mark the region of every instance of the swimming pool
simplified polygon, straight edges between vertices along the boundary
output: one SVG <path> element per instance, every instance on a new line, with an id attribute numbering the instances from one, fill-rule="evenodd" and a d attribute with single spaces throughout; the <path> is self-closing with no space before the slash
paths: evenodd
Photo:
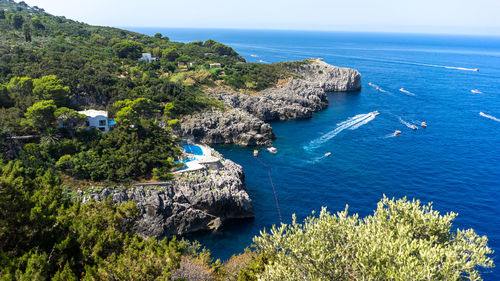
<path id="1" fill-rule="evenodd" d="M 203 151 L 201 147 L 200 146 L 192 145 L 184 145 L 183 148 L 184 148 L 186 153 L 190 153 L 196 155 L 203 155 Z"/>

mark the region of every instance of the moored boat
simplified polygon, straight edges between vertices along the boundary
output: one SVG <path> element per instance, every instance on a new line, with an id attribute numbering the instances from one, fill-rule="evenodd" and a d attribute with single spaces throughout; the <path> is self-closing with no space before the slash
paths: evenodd
<path id="1" fill-rule="evenodd" d="M 278 152 L 276 148 L 274 147 L 270 147 L 266 149 L 271 153 L 276 154 Z"/>

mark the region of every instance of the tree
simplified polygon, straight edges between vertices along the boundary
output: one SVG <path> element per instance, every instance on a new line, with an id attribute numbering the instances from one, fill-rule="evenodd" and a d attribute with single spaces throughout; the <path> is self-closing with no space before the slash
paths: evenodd
<path id="1" fill-rule="evenodd" d="M 211 39 L 209 39 L 205 41 L 203 46 L 207 48 L 210 48 L 219 42 L 217 42 Z"/>
<path id="2" fill-rule="evenodd" d="M 270 233 L 263 232 L 253 240 L 258 247 L 271 261 L 266 264 L 263 272 L 258 276 L 260 280 L 464 280 L 480 280 L 480 274 L 477 267 L 493 267 L 493 261 L 487 256 L 493 252 L 487 245 L 487 238 L 479 236 L 472 229 L 452 231 L 452 222 L 456 216 L 455 212 L 444 215 L 432 209 L 432 205 L 421 205 L 419 200 L 407 201 L 406 199 L 396 200 L 384 197 L 379 203 L 374 215 L 361 219 L 356 215 L 348 216 L 347 209 L 332 216 L 324 208 L 318 217 L 308 217 L 303 224 L 297 223 L 295 215 L 292 224 L 273 227 Z"/>
<path id="3" fill-rule="evenodd" d="M 73 137 L 76 130 L 83 128 L 87 119 L 86 115 L 78 113 L 77 111 L 65 107 L 61 107 L 56 110 L 54 114 L 55 114 L 56 119 L 60 122 L 63 127 L 67 129 L 71 136 Z"/>
<path id="4" fill-rule="evenodd" d="M 178 57 L 176 60 L 176 62 L 182 62 L 186 63 L 190 61 L 192 59 L 188 56 L 183 55 L 183 56 Z"/>
<path id="5" fill-rule="evenodd" d="M 179 56 L 178 52 L 173 48 L 169 48 L 162 51 L 162 58 L 166 59 L 168 61 L 175 61 Z"/>
<path id="6" fill-rule="evenodd" d="M 138 113 L 130 107 L 124 107 L 117 112 L 115 120 L 117 124 L 125 128 L 129 128 L 132 124 L 133 125 L 137 124 L 139 120 L 138 117 Z"/>
<path id="7" fill-rule="evenodd" d="M 45 29 L 45 27 L 42 23 L 39 17 L 36 16 L 32 18 L 31 22 L 32 26 L 36 29 L 41 30 Z"/>
<path id="8" fill-rule="evenodd" d="M 39 130 L 43 130 L 50 127 L 54 126 L 56 120 L 54 114 L 57 108 L 53 100 L 44 100 L 46 101 L 41 101 L 34 104 L 28 108 L 25 114 L 26 119 L 23 123 L 23 125 L 28 125 Z"/>
<path id="9" fill-rule="evenodd" d="M 26 43 L 27 42 L 31 42 L 32 41 L 31 34 L 31 29 L 29 24 L 28 23 L 24 23 L 22 27 L 25 38 Z"/>
<path id="10" fill-rule="evenodd" d="M 149 99 L 145 98 L 137 98 L 139 99 L 132 100 L 128 99 L 116 102 L 113 106 L 118 109 L 117 118 L 119 114 L 126 114 L 123 112 L 121 113 L 119 112 L 125 109 L 128 113 L 132 113 L 136 114 L 136 117 L 145 119 L 148 118 L 152 118 L 156 114 L 160 112 L 160 106 L 155 102 Z"/>
<path id="11" fill-rule="evenodd" d="M 53 100 L 57 106 L 63 106 L 67 105 L 68 101 L 68 97 L 70 93 L 69 87 L 62 85 L 62 81 L 58 79 L 55 75 L 51 75 L 47 76 L 44 76 L 41 78 L 33 80 L 33 93 L 37 95 L 39 99 L 49 100 Z"/>
<path id="12" fill-rule="evenodd" d="M 24 21 L 23 17 L 19 14 L 11 14 L 11 23 L 15 29 L 20 29 L 23 25 Z"/>
<path id="13" fill-rule="evenodd" d="M 0 107 L 4 107 L 5 108 L 10 107 L 14 104 L 13 103 L 9 95 L 9 93 L 6 86 L 2 84 L 0 84 Z"/>
<path id="14" fill-rule="evenodd" d="M 220 43 L 215 43 L 211 48 L 217 53 L 220 55 L 225 56 L 223 55 L 232 56 L 237 56 L 238 54 L 230 47 Z"/>
<path id="15" fill-rule="evenodd" d="M 5 13 L 6 12 L 2 9 L 0 9 L 0 19 L 5 19 L 6 18 Z"/>
<path id="16" fill-rule="evenodd" d="M 161 33 L 157 33 L 153 36 L 156 38 L 161 39 L 162 38 L 162 34 Z"/>
<path id="17" fill-rule="evenodd" d="M 125 41 L 122 41 L 118 43 L 114 44 L 112 48 L 114 53 L 120 58 L 138 59 L 140 57 L 143 47 L 141 43 L 136 42 L 129 40 Z"/>

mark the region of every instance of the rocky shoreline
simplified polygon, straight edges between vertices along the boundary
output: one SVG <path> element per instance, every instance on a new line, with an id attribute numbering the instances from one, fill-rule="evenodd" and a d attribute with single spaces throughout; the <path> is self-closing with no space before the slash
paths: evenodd
<path id="1" fill-rule="evenodd" d="M 110 188 L 94 188 L 86 192 L 79 192 L 79 198 L 83 203 L 93 200 L 101 201 L 109 197 L 113 203 L 118 204 L 128 201 L 135 201 L 139 209 L 139 215 L 134 223 L 134 232 L 146 237 L 161 237 L 186 234 L 201 231 L 216 230 L 220 228 L 226 220 L 234 219 L 253 218 L 254 212 L 250 198 L 246 191 L 243 170 L 241 166 L 227 159 L 222 159 L 217 169 L 206 169 L 182 174 L 176 177 L 172 182 L 151 184 L 138 184 L 129 188 L 124 187 Z"/>
<path id="2" fill-rule="evenodd" d="M 302 65 L 296 72 L 302 78 L 293 78 L 279 86 L 262 91 L 257 94 L 238 93 L 227 89 L 210 89 L 207 94 L 221 101 L 227 110 L 212 110 L 186 117 L 181 120 L 181 125 L 177 132 L 179 136 L 207 145 L 230 144 L 245 146 L 256 146 L 271 145 L 275 136 L 269 121 L 312 118 L 312 113 L 328 107 L 327 92 L 338 91 L 357 91 L 361 89 L 361 74 L 356 70 L 332 66 L 319 59 L 312 59 L 311 63 Z M 161 237 L 186 234 L 195 232 L 219 229 L 225 221 L 232 219 L 253 218 L 254 214 L 251 200 L 246 190 L 242 166 L 224 158 L 211 148 L 211 153 L 221 160 L 217 165 L 211 165 L 201 170 L 187 172 L 177 175 L 173 181 L 167 183 L 139 184 L 129 188 L 124 187 L 95 189 L 79 193 L 79 198 L 83 203 L 92 200 L 101 201 L 108 197 L 116 204 L 132 200 L 138 204 L 139 215 L 134 224 L 134 229 L 138 234 L 148 237 Z"/>
<path id="3" fill-rule="evenodd" d="M 228 89 L 210 89 L 207 94 L 221 101 L 228 109 L 224 111 L 218 110 L 209 111 L 184 118 L 181 122 L 181 126 L 178 132 L 179 136 L 192 138 L 198 142 L 209 145 L 232 144 L 244 146 L 255 145 L 270 145 L 275 137 L 270 126 L 267 122 L 279 120 L 300 119 L 312 118 L 312 113 L 322 110 L 328 106 L 327 92 L 340 91 L 359 91 L 361 87 L 361 75 L 357 70 L 332 66 L 319 59 L 312 59 L 311 63 L 302 65 L 297 71 L 301 78 L 292 78 L 283 85 L 265 90 L 257 94 L 238 93 Z"/>

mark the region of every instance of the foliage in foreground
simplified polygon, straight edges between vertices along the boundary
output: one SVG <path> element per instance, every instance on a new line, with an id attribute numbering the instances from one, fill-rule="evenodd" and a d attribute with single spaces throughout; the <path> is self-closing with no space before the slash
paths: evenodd
<path id="1" fill-rule="evenodd" d="M 257 249 L 233 257 L 224 264 L 211 260 L 209 251 L 199 251 L 198 246 L 183 241 L 162 239 L 144 239 L 134 234 L 132 224 L 138 213 L 135 203 L 115 205 L 109 200 L 100 203 L 92 201 L 83 204 L 73 200 L 75 194 L 63 184 L 51 169 L 33 178 L 20 161 L 11 161 L 5 164 L 0 162 L 0 280 L 363 280 L 481 280 L 479 267 L 488 268 L 494 266 L 489 256 L 492 252 L 487 245 L 487 238 L 478 236 L 473 230 L 459 230 L 453 233 L 451 223 L 457 214 L 452 213 L 442 216 L 429 205 L 421 205 L 419 201 L 391 200 L 384 197 L 379 203 L 374 215 L 360 220 L 357 215 L 349 216 L 347 210 L 331 216 L 324 208 L 319 216 L 307 218 L 302 225 L 295 221 L 291 224 L 273 228 L 270 233 L 262 232 L 260 236 L 254 238 Z"/>
<path id="2" fill-rule="evenodd" d="M 146 239 L 133 234 L 132 224 L 138 213 L 136 205 L 132 202 L 119 205 L 112 204 L 110 200 L 100 203 L 93 201 L 84 204 L 71 200 L 71 192 L 61 184 L 57 176 L 49 169 L 44 175 L 33 178 L 26 174 L 20 162 L 14 160 L 4 165 L 0 160 L 0 280 L 167 280 L 180 267 L 183 257 L 208 267 L 209 260 L 198 253 L 196 245 L 174 239 Z"/>
<path id="3" fill-rule="evenodd" d="M 255 275 L 261 280 L 482 280 L 478 267 L 493 268 L 493 261 L 488 256 L 493 252 L 487 245 L 487 238 L 479 236 L 472 229 L 452 231 L 452 222 L 456 216 L 455 212 L 440 216 L 438 211 L 433 210 L 431 205 L 421 205 L 420 201 L 395 200 L 384 197 L 379 203 L 374 215 L 361 219 L 356 215 L 349 216 L 347 210 L 333 215 L 323 209 L 318 217 L 309 217 L 301 224 L 297 222 L 295 216 L 292 224 L 273 227 L 270 233 L 264 232 L 253 240 L 263 255 L 271 258 L 262 271 Z"/>

